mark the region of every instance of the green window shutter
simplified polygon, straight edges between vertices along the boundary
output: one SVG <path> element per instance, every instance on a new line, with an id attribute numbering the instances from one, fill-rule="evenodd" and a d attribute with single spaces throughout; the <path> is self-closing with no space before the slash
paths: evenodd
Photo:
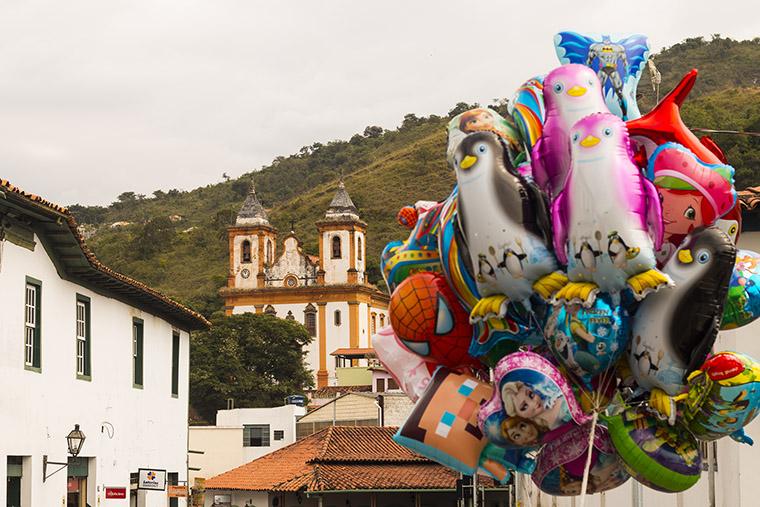
<path id="1" fill-rule="evenodd" d="M 91 309 L 91 305 L 88 299 L 86 306 L 86 332 L 85 355 L 85 375 L 91 376 Z"/>
<path id="2" fill-rule="evenodd" d="M 172 364 L 171 391 L 172 395 L 178 396 L 179 392 L 179 370 L 180 336 L 179 332 L 174 331 L 172 334 Z"/>
<path id="3" fill-rule="evenodd" d="M 144 333 L 143 320 L 135 318 L 133 321 L 133 382 L 136 387 L 143 387 L 143 367 L 144 357 L 143 353 L 144 349 L 143 345 L 144 339 Z"/>
<path id="4" fill-rule="evenodd" d="M 41 283 L 37 285 L 36 300 L 36 320 L 37 324 L 34 337 L 34 354 L 33 365 L 37 368 L 41 368 L 41 297 Z"/>

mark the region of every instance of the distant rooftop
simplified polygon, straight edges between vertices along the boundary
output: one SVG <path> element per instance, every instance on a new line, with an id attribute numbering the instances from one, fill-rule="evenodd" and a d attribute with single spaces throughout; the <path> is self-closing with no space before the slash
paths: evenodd
<path id="1" fill-rule="evenodd" d="M 237 215 L 236 225 L 260 225 L 271 226 L 266 211 L 256 195 L 255 187 L 253 178 L 252 177 L 250 188 L 245 200 L 240 210 Z"/>

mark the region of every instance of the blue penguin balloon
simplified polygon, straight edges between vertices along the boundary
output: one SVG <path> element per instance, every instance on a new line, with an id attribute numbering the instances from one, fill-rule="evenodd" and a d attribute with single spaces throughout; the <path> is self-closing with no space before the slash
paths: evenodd
<path id="1" fill-rule="evenodd" d="M 626 350 L 631 334 L 631 319 L 627 310 L 618 304 L 613 304 L 611 296 L 604 294 L 596 299 L 590 308 L 586 308 L 579 304 L 571 304 L 554 307 L 545 327 L 545 337 L 548 346 L 556 359 L 568 370 L 584 381 L 589 382 L 591 378 L 607 370 L 620 356 Z"/>

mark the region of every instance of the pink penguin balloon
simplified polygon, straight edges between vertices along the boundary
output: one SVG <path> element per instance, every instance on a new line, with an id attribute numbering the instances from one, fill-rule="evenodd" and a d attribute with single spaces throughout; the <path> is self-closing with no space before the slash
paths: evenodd
<path id="1" fill-rule="evenodd" d="M 550 72 L 544 80 L 544 97 L 546 113 L 542 134 L 533 148 L 531 158 L 531 169 L 536 183 L 553 198 L 557 196 L 564 186 L 567 174 L 570 168 L 570 156 L 569 133 L 572 126 L 579 120 L 590 114 L 600 112 L 609 112 L 602 94 L 600 83 L 596 74 L 590 67 L 578 64 L 566 64 Z"/>
<path id="2" fill-rule="evenodd" d="M 663 227 L 661 205 L 654 185 L 646 179 L 631 158 L 630 143 L 625 123 L 611 113 L 598 113 L 585 117 L 571 128 L 571 169 L 565 187 L 552 205 L 555 253 L 560 261 L 568 266 L 568 276 L 571 282 L 556 295 L 555 299 L 591 305 L 599 290 L 615 294 L 629 287 L 638 300 L 650 292 L 672 283 L 667 276 L 656 269 L 655 248 L 659 249 L 663 239 Z"/>

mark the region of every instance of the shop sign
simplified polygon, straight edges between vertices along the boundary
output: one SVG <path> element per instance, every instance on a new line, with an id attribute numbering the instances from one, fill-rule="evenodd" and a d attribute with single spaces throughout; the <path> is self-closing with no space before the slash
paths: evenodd
<path id="1" fill-rule="evenodd" d="M 166 470 L 140 468 L 138 471 L 138 489 L 147 490 L 153 490 L 164 491 L 166 488 Z"/>

